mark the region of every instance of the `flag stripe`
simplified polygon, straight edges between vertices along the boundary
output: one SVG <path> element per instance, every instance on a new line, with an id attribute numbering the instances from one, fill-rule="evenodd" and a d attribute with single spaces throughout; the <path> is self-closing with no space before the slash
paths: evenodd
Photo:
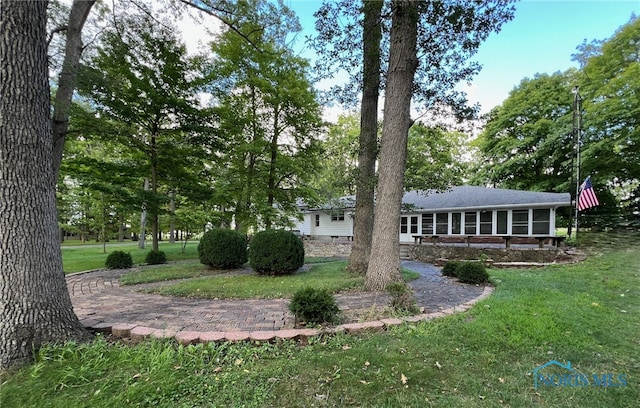
<path id="1" fill-rule="evenodd" d="M 590 177 L 587 178 L 581 187 L 579 196 L 578 201 L 578 210 L 580 211 L 599 205 L 599 202 L 595 194 L 594 190 L 590 181 Z"/>

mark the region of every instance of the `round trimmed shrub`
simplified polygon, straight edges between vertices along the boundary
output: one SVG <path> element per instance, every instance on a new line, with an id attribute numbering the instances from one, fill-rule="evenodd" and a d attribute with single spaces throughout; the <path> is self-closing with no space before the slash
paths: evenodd
<path id="1" fill-rule="evenodd" d="M 166 255 L 163 251 L 158 251 L 152 250 L 147 253 L 145 260 L 146 263 L 150 265 L 164 264 L 167 260 Z"/>
<path id="2" fill-rule="evenodd" d="M 281 230 L 266 230 L 257 233 L 251 240 L 249 250 L 249 259 L 250 265 L 258 274 L 275 276 L 292 274 L 304 265 L 304 246 L 302 240 L 293 233 L 289 231 Z"/>
<path id="3" fill-rule="evenodd" d="M 224 269 L 233 269 L 238 268 L 247 262 L 247 248 L 245 236 L 235 231 L 227 229 L 212 229 L 204 234 L 200 241 L 198 248 L 199 259 L 202 264 L 208 265 L 213 268 Z"/>
<path id="4" fill-rule="evenodd" d="M 297 321 L 308 323 L 318 324 L 326 322 L 329 323 L 339 323 L 339 309 L 333 295 L 326 289 L 316 289 L 311 287 L 307 287 L 296 292 L 293 297 L 289 305 L 289 309 L 294 315 Z"/>
<path id="5" fill-rule="evenodd" d="M 450 261 L 446 262 L 441 271 L 443 276 L 452 277 L 457 277 L 457 271 L 461 263 L 462 262 L 454 261 Z"/>
<path id="6" fill-rule="evenodd" d="M 133 263 L 131 255 L 122 251 L 114 251 L 108 255 L 106 260 L 105 265 L 108 269 L 127 269 L 132 267 Z"/>
<path id="7" fill-rule="evenodd" d="M 481 284 L 487 282 L 489 278 L 489 276 L 484 266 L 481 262 L 463 262 L 457 269 L 457 277 L 460 282 L 474 284 Z"/>

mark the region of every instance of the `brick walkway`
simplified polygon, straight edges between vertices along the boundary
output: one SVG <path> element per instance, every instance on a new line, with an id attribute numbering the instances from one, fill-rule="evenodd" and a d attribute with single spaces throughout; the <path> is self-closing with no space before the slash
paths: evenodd
<path id="1" fill-rule="evenodd" d="M 119 286 L 120 275 L 130 271 L 112 270 L 100 270 L 67 276 L 67 282 L 75 312 L 86 327 L 110 332 L 119 337 L 174 337 L 182 343 L 210 340 L 241 340 L 247 338 L 270 340 L 275 337 L 292 337 L 317 334 L 312 330 L 294 330 L 294 318 L 288 310 L 288 299 L 252 300 L 203 300 L 163 296 L 137 292 L 146 285 Z M 461 284 L 442 277 L 439 269 L 431 265 L 403 260 L 403 266 L 420 273 L 422 277 L 410 283 L 414 290 L 419 307 L 424 308 L 424 314 L 403 320 L 424 320 L 440 316 L 461 309 L 467 309 L 475 300 L 489 296 L 490 288 Z M 358 312 L 365 312 L 373 306 L 384 306 L 388 304 L 388 295 L 381 293 L 336 294 L 337 305 L 348 315 L 354 315 Z M 391 324 L 403 323 L 398 319 L 386 319 L 364 325 L 364 327 L 381 327 Z M 331 330 L 355 330 L 363 325 L 352 321 Z"/>

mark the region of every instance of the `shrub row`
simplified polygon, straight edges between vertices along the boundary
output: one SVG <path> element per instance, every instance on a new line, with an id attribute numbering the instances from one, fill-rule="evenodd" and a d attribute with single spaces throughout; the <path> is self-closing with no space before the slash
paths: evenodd
<path id="1" fill-rule="evenodd" d="M 267 230 L 258 232 L 252 239 L 248 250 L 245 237 L 239 233 L 228 229 L 212 229 L 204 234 L 198 246 L 198 251 L 200 262 L 213 268 L 224 269 L 232 269 L 239 268 L 249 260 L 249 264 L 258 274 L 275 276 L 292 274 L 304 265 L 304 246 L 301 240 L 292 232 L 283 230 Z"/>
<path id="2" fill-rule="evenodd" d="M 109 269 L 127 269 L 132 267 L 133 263 L 131 254 L 123 251 L 115 251 L 108 255 L 104 265 Z M 146 254 L 145 262 L 150 265 L 163 264 L 167 262 L 166 254 L 162 251 L 151 250 Z"/>
<path id="3" fill-rule="evenodd" d="M 240 267 L 251 259 L 250 265 L 258 274 L 275 276 L 292 274 L 304 265 L 304 246 L 301 240 L 292 232 L 283 230 L 268 230 L 259 232 L 253 237 L 249 250 L 244 236 L 236 231 L 218 228 L 206 232 L 200 241 L 197 249 L 200 262 L 213 268 L 224 269 L 234 269 Z M 130 268 L 133 264 L 131 255 L 122 251 L 115 251 L 106 258 L 106 267 L 112 269 L 123 269 Z M 151 265 L 166 263 L 166 254 L 161 251 L 150 251 L 146 257 L 146 263 Z"/>

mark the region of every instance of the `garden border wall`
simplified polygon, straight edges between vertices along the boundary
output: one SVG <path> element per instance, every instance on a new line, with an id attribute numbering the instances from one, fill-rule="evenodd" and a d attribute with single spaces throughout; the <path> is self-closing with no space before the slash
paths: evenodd
<path id="1" fill-rule="evenodd" d="M 420 245 L 406 244 L 401 246 L 401 254 L 410 259 L 422 262 L 434 264 L 443 259 L 452 260 L 467 260 L 490 259 L 496 263 L 540 263 L 567 262 L 572 259 L 563 248 L 551 247 L 541 248 L 496 248 L 473 246 Z M 352 242 L 333 242 L 314 240 L 304 240 L 305 256 L 316 257 L 349 257 L 351 250 Z"/>

